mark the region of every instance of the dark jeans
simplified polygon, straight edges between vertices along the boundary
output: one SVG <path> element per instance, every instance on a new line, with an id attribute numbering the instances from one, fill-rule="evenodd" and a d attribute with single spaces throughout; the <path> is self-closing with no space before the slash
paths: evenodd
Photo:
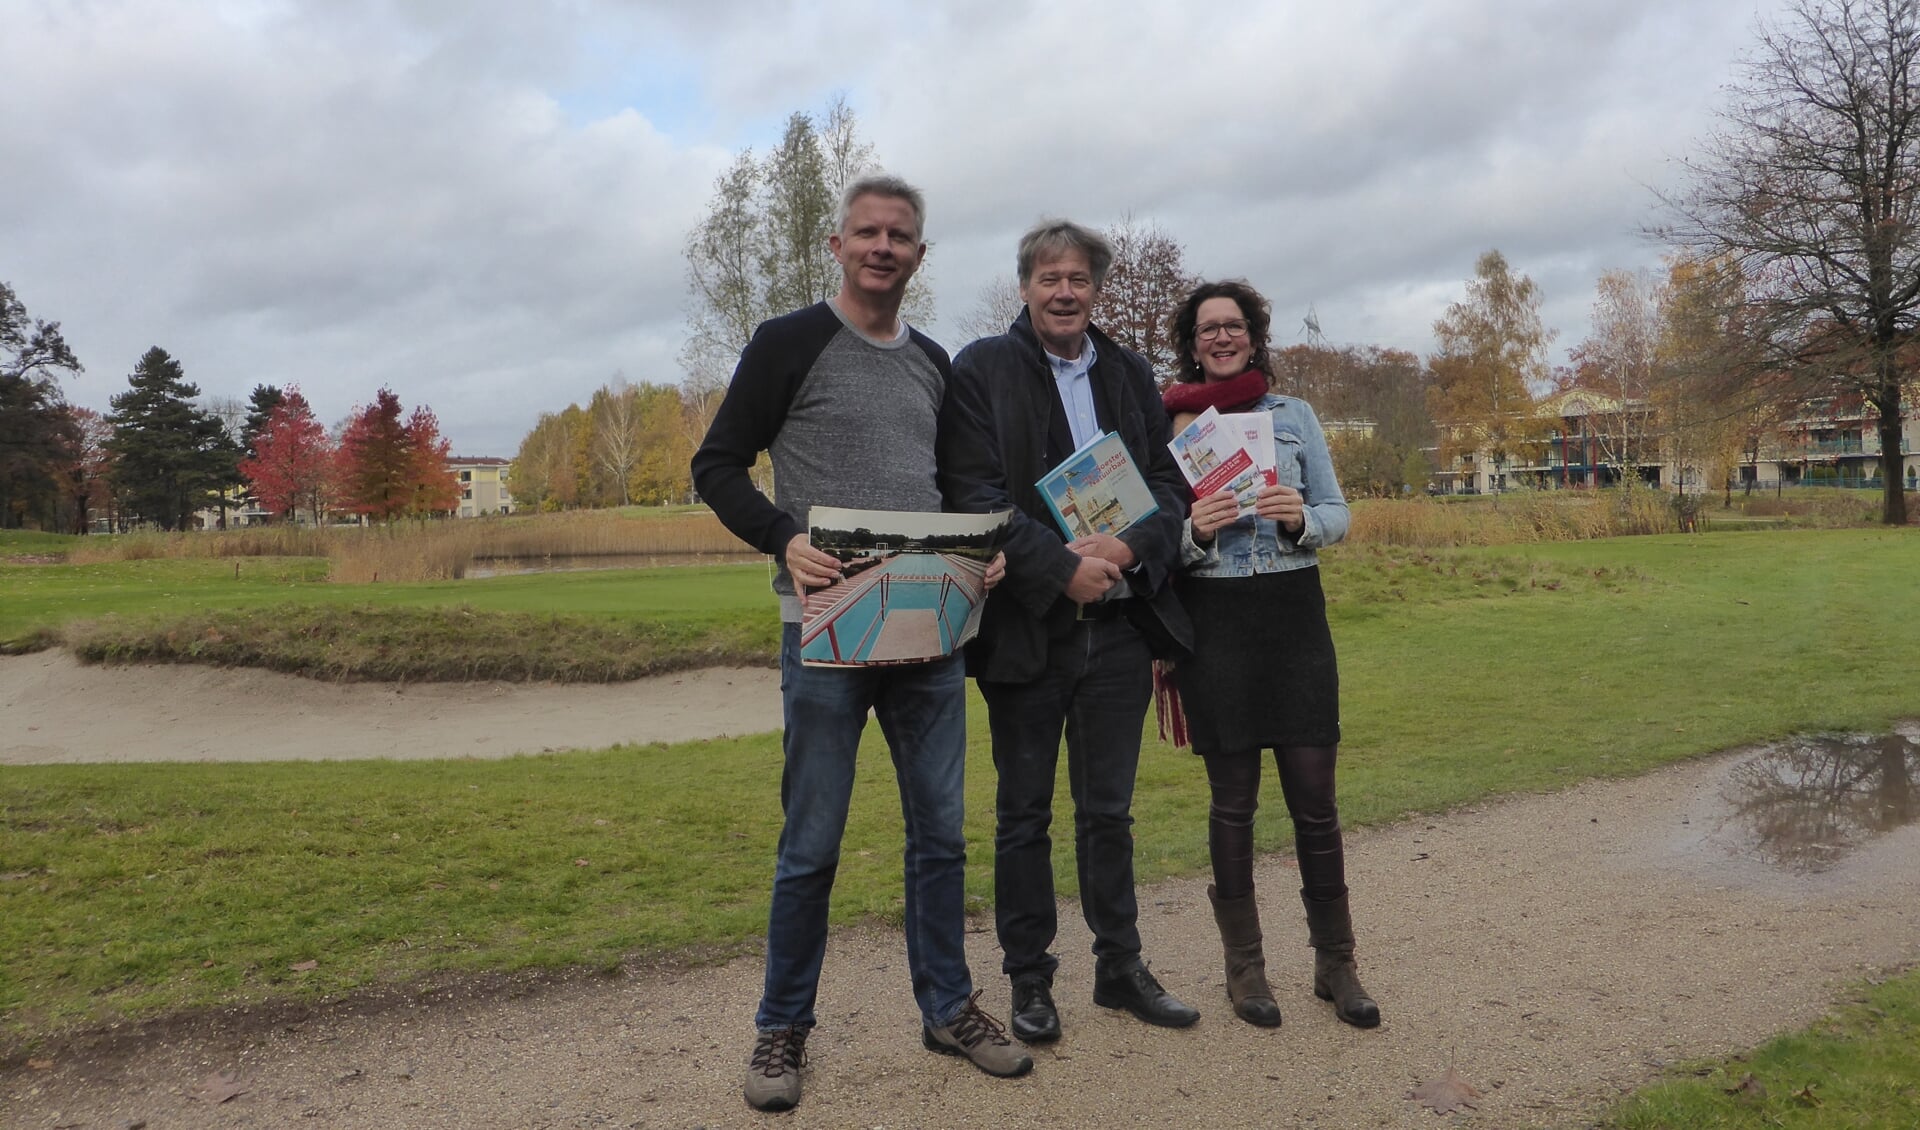
<path id="1" fill-rule="evenodd" d="M 1313 901 L 1334 900 L 1346 894 L 1343 847 L 1335 793 L 1336 747 L 1288 746 L 1274 750 L 1285 801 L 1294 826 L 1296 852 L 1302 884 L 1302 896 Z M 1223 898 L 1238 898 L 1252 892 L 1253 828 L 1262 774 L 1261 750 L 1204 755 L 1210 787 L 1209 844 L 1217 894 Z"/>
<path id="2" fill-rule="evenodd" d="M 959 655 L 931 663 L 857 668 L 806 667 L 799 661 L 798 624 L 784 624 L 781 664 L 785 727 L 781 795 L 784 814 L 769 917 L 764 991 L 756 1016 L 757 1027 L 813 1026 L 817 987 L 827 942 L 829 904 L 853 787 L 858 744 L 870 711 L 877 717 L 891 751 L 904 818 L 904 926 L 913 991 L 927 1025 L 945 1026 L 964 1007 L 973 989 L 964 951 L 964 839 L 965 674 Z"/>
<path id="3" fill-rule="evenodd" d="M 1131 805 L 1146 710 L 1151 696 L 1151 661 L 1146 645 L 1124 618 L 1078 623 L 1070 636 L 1053 641 L 1044 673 L 1027 683 L 978 682 L 987 707 L 998 779 L 995 872 L 996 925 L 1006 974 L 1053 973 L 1059 962 L 1049 951 L 1058 930 L 1049 832 L 1062 730 L 1067 747 L 1069 785 L 1074 806 L 1075 855 L 1083 916 L 1092 932 L 1097 974 L 1117 971 L 1138 958 L 1141 945 L 1136 923 Z"/>

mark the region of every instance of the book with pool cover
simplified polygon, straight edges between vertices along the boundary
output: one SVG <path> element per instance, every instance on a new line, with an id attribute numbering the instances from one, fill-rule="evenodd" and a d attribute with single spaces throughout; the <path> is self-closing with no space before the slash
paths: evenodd
<path id="1" fill-rule="evenodd" d="M 1046 474 L 1036 484 L 1069 541 L 1099 533 L 1116 535 L 1159 509 L 1152 492 L 1120 436 L 1108 430 L 1087 443 Z"/>

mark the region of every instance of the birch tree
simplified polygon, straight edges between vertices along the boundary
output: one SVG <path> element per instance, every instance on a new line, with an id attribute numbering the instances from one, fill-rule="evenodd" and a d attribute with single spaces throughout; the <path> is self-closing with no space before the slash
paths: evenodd
<path id="1" fill-rule="evenodd" d="M 1547 425 L 1535 415 L 1535 391 L 1544 388 L 1548 375 L 1546 348 L 1554 336 L 1540 318 L 1541 293 L 1526 275 L 1515 273 L 1499 250 L 1487 250 L 1478 260 L 1464 299 L 1451 304 L 1434 326 L 1438 347 L 1428 360 L 1432 378 L 1428 402 L 1438 430 L 1443 468 L 1455 457 L 1487 451 L 1497 464 L 1539 445 Z"/>

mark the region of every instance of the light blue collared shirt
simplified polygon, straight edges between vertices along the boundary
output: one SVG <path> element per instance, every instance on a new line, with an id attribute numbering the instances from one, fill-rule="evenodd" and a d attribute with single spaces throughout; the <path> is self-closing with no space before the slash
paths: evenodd
<path id="1" fill-rule="evenodd" d="M 1046 352 L 1070 427 L 1075 448 L 1083 447 L 1101 433 L 1096 417 L 1089 372 L 1098 356 L 1090 335 L 1083 335 L 1082 349 L 1077 360 L 1067 360 Z"/>

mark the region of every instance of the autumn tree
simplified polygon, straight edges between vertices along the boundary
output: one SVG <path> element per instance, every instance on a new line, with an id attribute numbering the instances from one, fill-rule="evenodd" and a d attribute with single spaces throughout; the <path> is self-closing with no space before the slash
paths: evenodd
<path id="1" fill-rule="evenodd" d="M 160 346 L 146 351 L 129 378 L 129 390 L 111 398 L 109 417 L 114 432 L 107 445 L 115 464 L 116 489 L 132 514 L 169 530 L 190 528 L 194 512 L 213 504 L 221 487 L 232 480 L 235 456 L 219 421 L 193 402 L 200 390 L 185 380 L 181 365 Z"/>
<path id="2" fill-rule="evenodd" d="M 1920 322 L 1920 0 L 1798 0 L 1779 19 L 1762 24 L 1757 48 L 1745 62 L 1717 129 L 1685 164 L 1692 176 L 1688 189 L 1663 197 L 1673 216 L 1657 232 L 1698 260 L 1726 260 L 1743 279 L 1738 316 L 1729 320 L 1748 340 L 1749 375 L 1762 382 L 1786 376 L 1800 396 L 1840 393 L 1862 399 L 1877 412 L 1884 523 L 1904 524 L 1901 441 L 1905 375 L 1900 357 Z"/>
<path id="3" fill-rule="evenodd" d="M 336 451 L 326 431 L 297 387 L 291 387 L 283 394 L 275 390 L 277 400 L 253 439 L 253 454 L 243 457 L 238 468 L 256 499 L 273 515 L 292 517 L 304 509 L 313 524 L 320 525 L 334 471 Z"/>
<path id="4" fill-rule="evenodd" d="M 423 518 L 458 510 L 462 491 L 457 474 L 450 468 L 451 452 L 450 440 L 442 436 L 436 415 L 430 407 L 419 405 L 410 413 L 405 429 L 408 446 L 412 494 L 409 515 Z"/>
<path id="5" fill-rule="evenodd" d="M 630 496 L 634 502 L 657 504 L 687 501 L 691 493 L 690 461 L 696 445 L 681 425 L 687 407 L 680 389 L 670 386 L 643 384 L 634 389 L 640 457 L 632 473 Z"/>
<path id="6" fill-rule="evenodd" d="M 1271 352 L 1276 389 L 1309 401 L 1325 424 L 1336 469 L 1344 489 L 1351 495 L 1392 496 L 1425 486 L 1432 469 L 1426 450 L 1434 444 L 1434 427 L 1427 405 L 1429 374 L 1419 357 L 1406 351 L 1367 346 L 1294 345 Z"/>
<path id="7" fill-rule="evenodd" d="M 1514 456 L 1536 449 L 1550 424 L 1535 415 L 1535 390 L 1543 388 L 1549 376 L 1545 351 L 1553 336 L 1540 319 L 1541 293 L 1526 275 L 1514 273 L 1501 252 L 1490 249 L 1479 258 L 1464 300 L 1452 303 L 1434 326 L 1437 348 L 1427 363 L 1433 379 L 1428 402 L 1438 430 L 1442 467 L 1485 451 L 1498 467 Z"/>
<path id="8" fill-rule="evenodd" d="M 522 443 L 514 459 L 514 496 L 517 503 L 531 509 L 546 511 L 569 509 L 581 505 L 581 469 L 576 466 L 579 446 L 574 437 L 576 423 L 585 423 L 585 416 L 576 404 L 564 411 L 542 413 Z"/>
<path id="9" fill-rule="evenodd" d="M 1103 232 L 1115 251 L 1113 263 L 1097 296 L 1092 321 L 1118 343 L 1143 355 L 1148 361 L 1163 386 L 1176 378 L 1179 365 L 1167 328 L 1173 311 L 1201 281 L 1185 268 L 1183 246 L 1155 224 L 1138 222 L 1130 213 Z"/>
<path id="10" fill-rule="evenodd" d="M 346 508 L 380 522 L 408 517 L 423 518 L 456 508 L 459 495 L 458 479 L 447 465 L 448 444 L 438 433 L 437 419 L 424 405 L 403 421 L 401 403 L 396 395 L 383 387 L 372 404 L 356 410 L 349 419 L 339 442 L 337 489 Z"/>
<path id="11" fill-rule="evenodd" d="M 543 413 L 523 440 L 514 461 L 516 502 L 530 509 L 548 510 L 681 501 L 690 497 L 691 485 L 688 464 L 701 434 L 688 429 L 690 409 L 683 387 L 648 383 L 632 384 L 620 378 L 596 391 L 585 409 L 574 403 L 559 413 Z"/>

